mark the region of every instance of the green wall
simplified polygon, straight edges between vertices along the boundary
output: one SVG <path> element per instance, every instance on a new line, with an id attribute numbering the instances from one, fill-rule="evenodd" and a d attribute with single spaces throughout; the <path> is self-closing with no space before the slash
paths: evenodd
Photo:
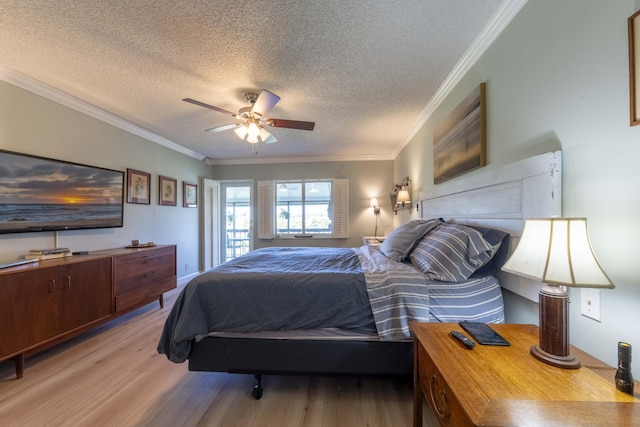
<path id="1" fill-rule="evenodd" d="M 640 126 L 629 127 L 629 91 L 627 37 L 627 18 L 640 8 L 639 2 L 634 0 L 529 0 L 520 12 L 459 83 L 394 162 L 395 173 L 408 170 L 417 177 L 416 188 L 427 193 L 433 187 L 432 166 L 432 128 L 480 82 L 487 82 L 488 123 L 487 170 L 533 155 L 558 149 L 563 150 L 563 217 L 587 217 L 592 246 L 604 270 L 616 285 L 615 290 L 601 290 L 601 323 L 580 315 L 580 289 L 570 289 L 570 334 L 572 343 L 611 364 L 617 364 L 617 341 L 627 341 L 640 350 L 640 334 L 636 331 L 640 320 L 640 287 L 637 270 L 640 260 L 635 241 L 640 237 L 640 194 L 637 190 L 640 180 Z M 508 321 L 512 323 L 538 323 L 537 304 L 505 291 Z M 640 358 L 635 357 L 633 363 L 635 371 L 640 371 Z"/>
<path id="2" fill-rule="evenodd" d="M 57 245 L 75 250 L 91 250 L 120 247 L 129 243 L 132 239 L 177 244 L 178 277 L 196 273 L 199 269 L 198 209 L 164 206 L 158 206 L 158 175 L 165 175 L 178 180 L 179 205 L 182 199 L 182 181 L 198 182 L 199 177 L 210 175 L 211 169 L 201 161 L 128 132 L 8 83 L 0 81 L 0 149 L 8 150 L 124 171 L 129 167 L 151 173 L 151 205 L 124 204 L 124 228 L 57 232 L 48 232 L 0 235 L 0 263 L 21 257 L 31 248 L 49 248 Z"/>

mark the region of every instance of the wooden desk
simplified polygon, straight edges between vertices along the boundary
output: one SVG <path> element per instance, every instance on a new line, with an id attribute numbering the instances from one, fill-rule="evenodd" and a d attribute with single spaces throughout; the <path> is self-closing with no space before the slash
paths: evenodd
<path id="1" fill-rule="evenodd" d="M 538 327 L 533 325 L 490 325 L 512 344 L 508 347 L 476 345 L 475 349 L 469 350 L 449 335 L 451 330 L 458 330 L 470 336 L 454 323 L 412 323 L 411 328 L 415 335 L 414 398 L 414 426 L 422 426 L 422 395 L 442 426 L 479 426 L 576 425 L 585 426 L 640 425 L 640 389 L 636 380 L 635 397 L 616 390 L 614 382 L 615 369 L 573 346 L 571 351 L 581 360 L 582 368 L 574 370 L 562 369 L 542 363 L 529 354 L 529 348 L 538 342 Z"/>

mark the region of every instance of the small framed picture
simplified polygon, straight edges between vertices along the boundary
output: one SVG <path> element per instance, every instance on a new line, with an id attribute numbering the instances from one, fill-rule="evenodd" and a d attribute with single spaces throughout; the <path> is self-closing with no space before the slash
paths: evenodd
<path id="1" fill-rule="evenodd" d="M 160 175 L 159 178 L 159 194 L 158 201 L 159 205 L 170 206 L 177 206 L 177 180 L 172 178 Z"/>
<path id="2" fill-rule="evenodd" d="M 127 168 L 127 202 L 135 204 L 150 204 L 150 186 L 151 176 L 149 173 L 133 169 Z"/>
<path id="3" fill-rule="evenodd" d="M 185 182 L 183 180 L 183 207 L 197 207 L 197 184 L 193 183 Z"/>

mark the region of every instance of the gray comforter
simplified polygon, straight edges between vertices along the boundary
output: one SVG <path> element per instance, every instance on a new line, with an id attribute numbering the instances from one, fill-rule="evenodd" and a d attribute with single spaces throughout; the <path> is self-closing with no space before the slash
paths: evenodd
<path id="1" fill-rule="evenodd" d="M 192 341 L 197 337 L 214 331 L 245 332 L 324 328 L 332 327 L 370 333 L 378 333 L 383 341 L 409 337 L 408 321 L 428 321 L 428 289 L 423 275 L 409 265 L 392 261 L 374 249 L 365 246 L 360 248 L 267 248 L 256 250 L 219 266 L 193 279 L 178 297 L 166 321 L 157 350 L 175 362 L 183 362 L 188 358 Z"/>

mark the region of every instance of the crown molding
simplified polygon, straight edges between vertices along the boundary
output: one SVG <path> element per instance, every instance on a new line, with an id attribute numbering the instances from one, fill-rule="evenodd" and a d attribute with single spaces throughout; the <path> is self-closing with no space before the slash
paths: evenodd
<path id="1" fill-rule="evenodd" d="M 305 157 L 284 157 L 264 158 L 256 157 L 248 159 L 220 159 L 204 158 L 203 161 L 208 165 L 238 165 L 261 164 L 296 163 L 346 162 L 363 161 L 393 161 L 394 157 L 390 155 L 353 155 L 351 156 L 327 156 Z"/>
<path id="2" fill-rule="evenodd" d="M 107 112 L 90 104 L 18 72 L 14 71 L 0 65 L 0 80 L 4 81 L 15 86 L 50 100 L 96 119 L 153 142 L 199 160 L 203 160 L 205 156 L 183 147 L 171 141 L 145 129 L 115 115 Z"/>
<path id="3" fill-rule="evenodd" d="M 500 8 L 494 17 L 474 41 L 461 58 L 451 72 L 443 82 L 410 129 L 392 156 L 395 159 L 412 139 L 431 117 L 432 115 L 463 77 L 491 45 L 529 0 L 505 0 Z"/>

